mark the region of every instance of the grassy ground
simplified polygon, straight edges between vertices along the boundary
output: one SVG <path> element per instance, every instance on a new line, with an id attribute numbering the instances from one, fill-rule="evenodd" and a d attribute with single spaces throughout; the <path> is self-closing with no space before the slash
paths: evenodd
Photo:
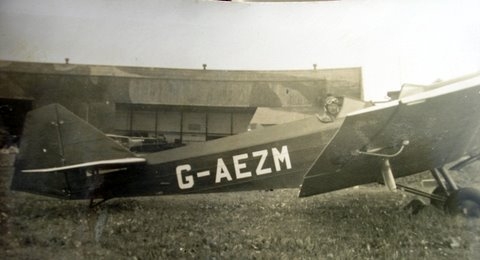
<path id="1" fill-rule="evenodd" d="M 0 247 L 5 258 L 12 259 L 189 259 L 193 258 L 208 259 L 379 259 L 477 259 L 480 255 L 480 220 L 449 216 L 430 206 L 414 216 L 402 208 L 414 197 L 400 192 L 392 193 L 380 186 L 370 185 L 302 199 L 297 198 L 298 190 L 278 190 L 271 192 L 260 191 L 235 193 L 120 199 L 110 201 L 95 210 L 88 210 L 86 201 L 61 201 L 2 189 L 0 213 L 1 227 Z M 0 172 L 5 178 L 12 169 L 2 168 Z M 465 182 L 470 184 L 476 175 L 469 175 Z M 9 183 L 3 178 L 2 188 Z M 417 182 L 415 178 L 408 181 Z"/>

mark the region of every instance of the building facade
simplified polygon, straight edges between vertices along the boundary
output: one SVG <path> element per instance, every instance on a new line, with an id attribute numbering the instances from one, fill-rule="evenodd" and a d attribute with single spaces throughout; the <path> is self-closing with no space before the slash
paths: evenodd
<path id="1" fill-rule="evenodd" d="M 151 137 L 163 136 L 170 142 L 180 142 L 184 143 L 205 141 L 246 131 L 252 118 L 259 107 L 281 109 L 285 111 L 313 111 L 321 109 L 321 101 L 328 95 L 342 95 L 362 99 L 362 81 L 360 68 L 323 69 L 282 71 L 249 71 L 203 70 L 108 66 L 0 61 L 0 97 L 1 127 L 12 134 L 19 135 L 25 114 L 29 110 L 51 103 L 59 103 L 104 132 L 121 135 Z"/>

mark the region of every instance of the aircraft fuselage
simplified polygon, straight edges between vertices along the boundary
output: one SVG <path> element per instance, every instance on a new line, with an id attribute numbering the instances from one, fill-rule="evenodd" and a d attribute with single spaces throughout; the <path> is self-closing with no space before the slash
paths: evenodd
<path id="1" fill-rule="evenodd" d="M 199 193 L 286 188 L 298 188 L 302 181 L 305 173 L 335 133 L 343 121 L 327 124 L 320 122 L 317 118 L 313 117 L 287 125 L 289 130 L 284 132 L 285 124 L 281 128 L 273 126 L 264 130 L 259 130 L 239 135 L 152 154 L 146 155 L 147 164 L 136 166 L 102 175 L 101 174 L 90 176 L 90 178 L 102 178 L 104 187 L 98 188 L 97 192 L 107 191 L 112 193 L 100 195 L 117 197 L 132 196 Z"/>

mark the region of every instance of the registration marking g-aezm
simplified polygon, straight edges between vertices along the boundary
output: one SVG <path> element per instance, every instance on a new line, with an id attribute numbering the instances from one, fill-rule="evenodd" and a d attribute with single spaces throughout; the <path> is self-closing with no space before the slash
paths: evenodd
<path id="1" fill-rule="evenodd" d="M 227 167 L 223 158 L 218 158 L 217 161 L 215 175 L 215 184 L 218 184 L 228 182 L 235 180 L 251 178 L 255 175 L 259 176 L 290 169 L 292 168 L 291 162 L 287 145 L 281 147 L 280 151 L 276 148 L 266 149 L 232 156 L 232 158 L 234 169 L 234 175 L 232 175 Z M 178 185 L 180 189 L 189 189 L 193 188 L 195 184 L 195 180 L 194 175 L 197 178 L 201 178 L 211 176 L 210 170 L 206 170 L 192 173 L 192 168 L 190 164 L 183 164 L 176 167 L 176 174 Z M 260 159 L 255 167 L 255 172 L 246 171 L 247 165 L 246 160 L 251 157 L 258 158 Z M 273 159 L 274 165 L 274 169 L 270 168 L 265 165 L 266 160 L 270 155 Z"/>

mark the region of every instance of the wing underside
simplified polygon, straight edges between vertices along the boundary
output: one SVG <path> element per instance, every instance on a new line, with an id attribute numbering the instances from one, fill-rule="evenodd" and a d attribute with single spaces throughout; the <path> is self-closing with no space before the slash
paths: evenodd
<path id="1" fill-rule="evenodd" d="M 478 151 L 480 144 L 480 75 L 459 82 L 455 82 L 447 86 L 392 102 L 380 107 L 369 108 L 349 115 L 333 139 L 316 160 L 305 176 L 300 193 L 301 197 L 309 196 L 356 185 L 374 182 L 381 180 L 381 169 L 384 158 L 362 154 L 357 151 L 367 152 L 372 151 L 388 154 L 398 152 L 405 140 L 410 144 L 397 156 L 389 159 L 396 178 L 443 166 L 447 163 L 455 160 L 468 153 Z"/>

